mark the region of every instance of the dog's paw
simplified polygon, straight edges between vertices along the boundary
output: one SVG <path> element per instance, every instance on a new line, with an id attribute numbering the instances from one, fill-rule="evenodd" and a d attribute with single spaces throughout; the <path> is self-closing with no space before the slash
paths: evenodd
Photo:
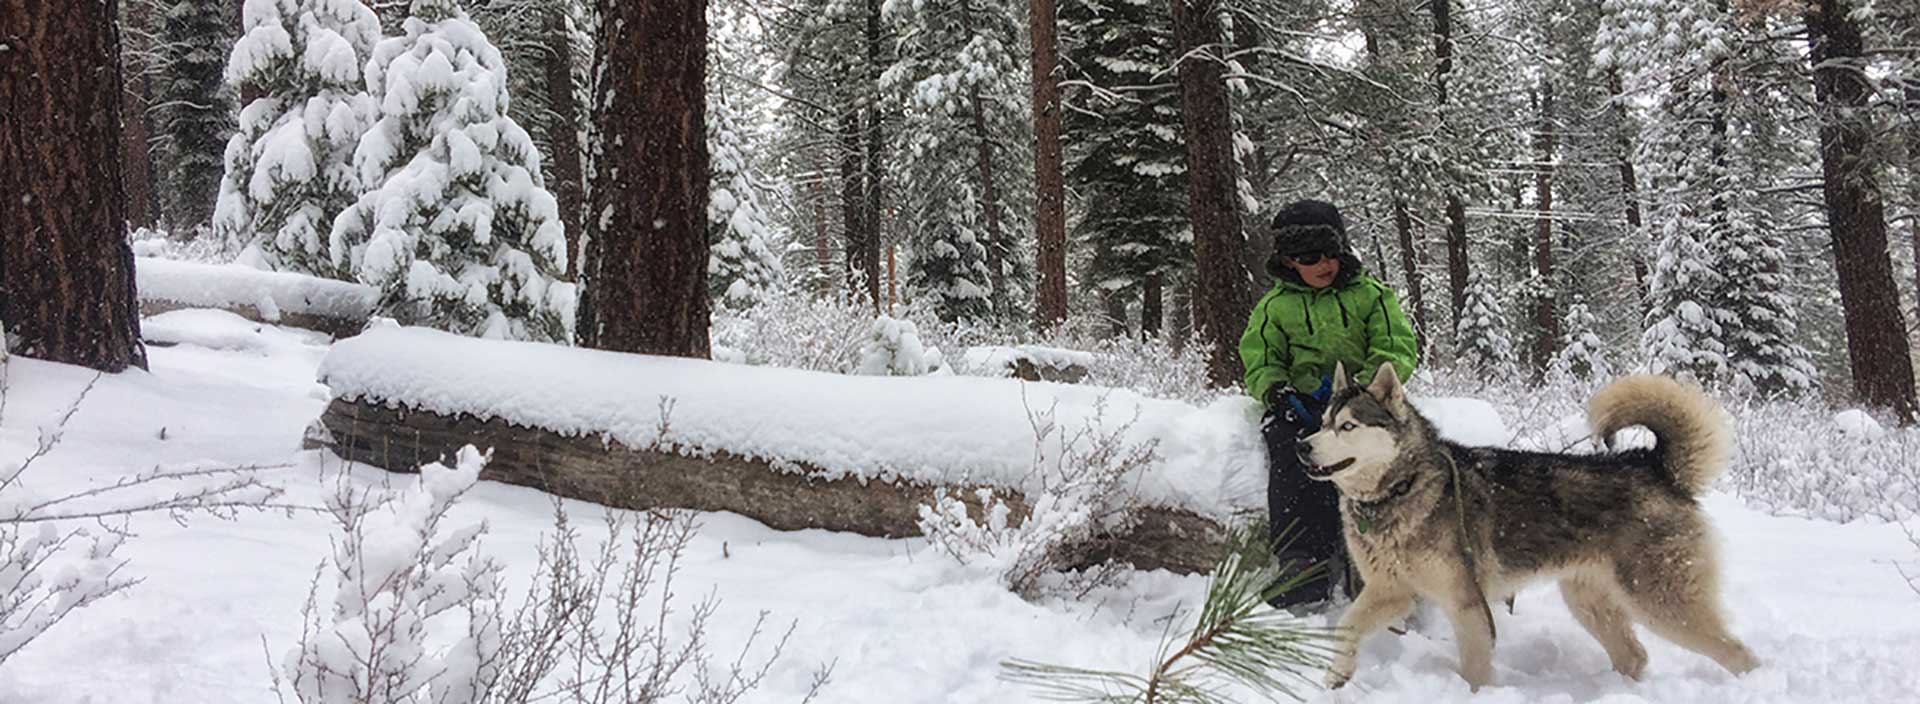
<path id="1" fill-rule="evenodd" d="M 1339 689 L 1349 682 L 1353 674 L 1353 669 L 1349 667 L 1343 669 L 1336 666 L 1335 668 L 1329 669 L 1324 678 L 1323 683 L 1327 689 Z"/>

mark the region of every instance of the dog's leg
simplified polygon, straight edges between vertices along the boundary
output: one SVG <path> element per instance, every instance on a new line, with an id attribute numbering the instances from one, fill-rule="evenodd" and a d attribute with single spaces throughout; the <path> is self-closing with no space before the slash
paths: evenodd
<path id="1" fill-rule="evenodd" d="M 1564 578 L 1560 584 L 1563 598 L 1578 622 L 1601 643 L 1611 661 L 1614 670 L 1632 679 L 1639 680 L 1647 660 L 1646 652 L 1634 633 L 1632 617 L 1621 605 L 1611 584 L 1583 575 Z"/>
<path id="2" fill-rule="evenodd" d="M 1364 639 L 1389 623 L 1405 616 L 1413 607 L 1412 593 L 1396 584 L 1392 585 L 1375 582 L 1367 583 L 1356 599 L 1342 616 L 1337 632 L 1338 650 L 1324 682 L 1328 688 L 1340 688 L 1354 675 L 1358 646 Z"/>
<path id="3" fill-rule="evenodd" d="M 1623 567 L 1616 580 L 1642 620 L 1657 634 L 1685 648 L 1710 657 L 1736 676 L 1758 667 L 1759 661 L 1744 644 L 1728 632 L 1718 605 L 1717 564 L 1711 553 L 1685 547 L 1658 546 L 1642 553 L 1643 558 Z"/>
<path id="4" fill-rule="evenodd" d="M 1486 599 L 1476 593 L 1471 597 L 1460 595 L 1448 598 L 1445 614 L 1453 625 L 1453 637 L 1459 640 L 1459 673 L 1476 692 L 1494 680 L 1494 613 L 1486 605 Z"/>

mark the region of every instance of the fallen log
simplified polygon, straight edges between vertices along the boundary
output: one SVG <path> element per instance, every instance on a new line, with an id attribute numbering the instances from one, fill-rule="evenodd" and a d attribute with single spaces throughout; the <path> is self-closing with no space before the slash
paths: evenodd
<path id="1" fill-rule="evenodd" d="M 825 529 L 879 537 L 918 536 L 918 506 L 932 503 L 936 485 L 911 480 L 843 477 L 806 464 L 685 448 L 630 447 L 600 435 L 568 435 L 465 414 L 445 415 L 392 404 L 335 398 L 309 433 L 308 447 L 326 447 L 341 458 L 396 471 L 414 471 L 419 465 L 448 458 L 463 444 L 493 450 L 481 478 L 535 488 L 553 494 L 626 509 L 667 508 L 734 512 L 781 530 Z M 1110 558 L 1143 569 L 1166 569 L 1182 573 L 1205 572 L 1225 554 L 1226 530 L 1214 520 L 1186 510 L 1147 506 L 1127 534 L 1107 536 L 1081 560 L 1090 565 Z M 1026 499 L 1017 492 L 997 487 L 1018 521 L 1028 512 Z M 977 515 L 981 506 L 970 486 L 948 486 Z"/>
<path id="2" fill-rule="evenodd" d="M 366 285 L 283 272 L 270 272 L 237 265 L 217 265 L 139 257 L 134 266 L 142 316 L 150 316 L 181 309 L 208 308 L 228 311 L 252 321 L 316 330 L 339 339 L 357 334 L 368 324 L 379 292 Z"/>

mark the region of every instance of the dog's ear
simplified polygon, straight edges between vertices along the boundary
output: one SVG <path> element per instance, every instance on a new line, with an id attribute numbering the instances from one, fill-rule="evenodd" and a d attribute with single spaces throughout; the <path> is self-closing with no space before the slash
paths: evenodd
<path id="1" fill-rule="evenodd" d="M 1349 378 L 1344 367 L 1344 363 L 1337 361 L 1332 380 L 1332 392 L 1337 395 L 1349 386 Z"/>
<path id="2" fill-rule="evenodd" d="M 1388 362 L 1383 364 L 1375 373 L 1371 383 L 1367 389 L 1369 394 L 1391 409 L 1398 409 L 1404 406 L 1405 400 L 1403 387 L 1392 364 Z"/>

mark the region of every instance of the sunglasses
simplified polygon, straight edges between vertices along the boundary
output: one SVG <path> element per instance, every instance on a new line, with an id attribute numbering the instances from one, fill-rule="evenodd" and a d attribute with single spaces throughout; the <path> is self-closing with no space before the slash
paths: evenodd
<path id="1" fill-rule="evenodd" d="M 1289 255 L 1289 259 L 1299 265 L 1310 266 L 1319 264 L 1323 260 L 1337 258 L 1333 255 L 1319 253 L 1318 252 Z"/>

